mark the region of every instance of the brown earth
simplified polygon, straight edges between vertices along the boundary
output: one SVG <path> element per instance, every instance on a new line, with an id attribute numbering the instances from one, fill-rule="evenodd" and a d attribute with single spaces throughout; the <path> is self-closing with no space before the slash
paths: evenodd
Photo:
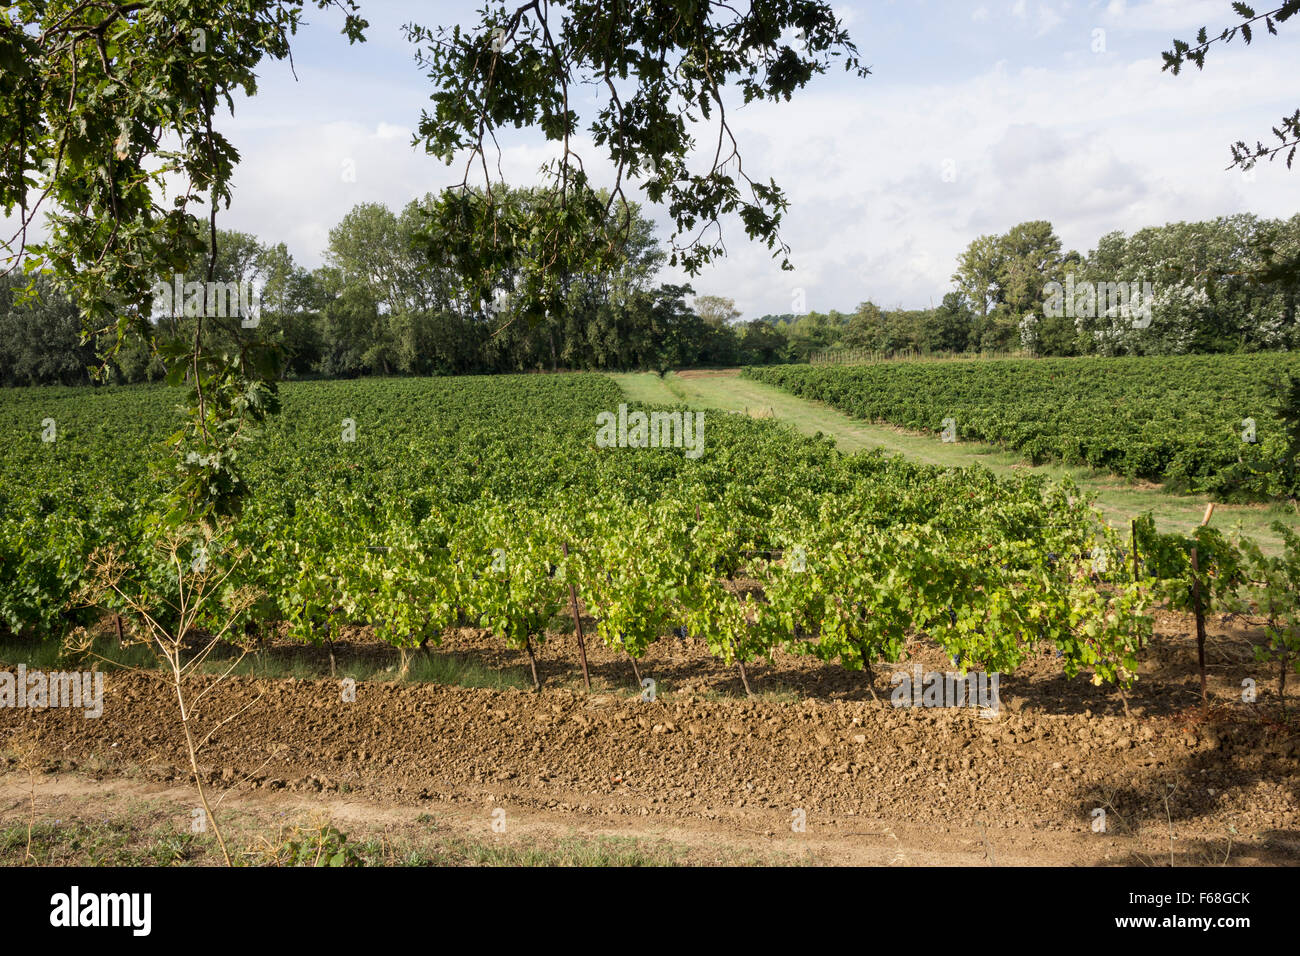
<path id="1" fill-rule="evenodd" d="M 1164 614 L 1127 702 L 1083 676 L 1067 681 L 1046 656 L 1001 679 L 1001 709 L 991 720 L 971 708 L 893 708 L 888 673 L 877 674 L 874 701 L 866 677 L 786 654 L 748 670 L 757 697 L 745 698 L 737 670 L 723 668 L 693 641 L 660 640 L 639 669 L 658 682 L 653 703 L 639 699 L 628 659 L 590 646 L 593 693 L 583 690 L 573 635 L 555 635 L 539 653 L 542 693 L 396 681 L 359 681 L 354 702 L 343 702 L 338 679 L 194 678 L 191 696 L 209 687 L 196 720 L 204 732 L 232 714 L 248 709 L 214 733 L 200 759 L 205 779 L 233 810 L 321 811 L 361 827 L 433 813 L 466 833 L 491 834 L 491 811 L 503 807 L 516 831 L 554 839 L 570 834 L 666 839 L 690 849 L 686 861 L 712 862 L 716 851 L 764 853 L 794 862 L 906 864 L 1130 864 L 1207 863 L 1294 864 L 1300 861 L 1300 736 L 1274 703 L 1275 672 L 1261 673 L 1250 652 L 1257 635 L 1223 620 L 1214 624 L 1209 645 L 1211 706 L 1203 711 L 1187 620 Z M 37 811 L 109 793 L 159 796 L 181 807 L 194 804 L 174 697 L 167 686 L 146 674 L 108 673 L 103 717 L 88 720 L 75 710 L 0 711 L 0 746 L 9 772 L 0 777 L 0 824 L 25 819 L 27 782 L 13 755 L 18 740 L 38 735 L 44 772 L 37 784 Z M 462 631 L 431 654 L 473 658 L 485 668 L 518 674 L 524 656 L 472 631 Z M 335 649 L 341 678 L 353 660 L 395 653 L 357 636 Z M 902 668 L 951 669 L 939 649 L 917 643 Z M 1259 682 L 1259 702 L 1242 703 L 1241 681 L 1248 676 Z M 1105 810 L 1105 832 L 1092 831 L 1097 808 Z"/>

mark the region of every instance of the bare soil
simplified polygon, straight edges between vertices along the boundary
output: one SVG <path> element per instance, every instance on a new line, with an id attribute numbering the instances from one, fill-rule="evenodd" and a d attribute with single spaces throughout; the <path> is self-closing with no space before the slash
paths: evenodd
<path id="1" fill-rule="evenodd" d="M 754 698 L 745 697 L 737 670 L 722 667 L 692 640 L 661 639 L 639 669 L 657 681 L 655 701 L 642 701 L 628 660 L 588 641 L 594 691 L 583 689 L 574 635 L 553 635 L 538 654 L 543 691 L 497 690 L 393 680 L 357 682 L 355 702 L 345 702 L 339 686 L 352 660 L 397 656 L 359 631 L 335 646 L 337 679 L 227 678 L 201 700 L 202 732 L 244 708 L 243 714 L 215 732 L 201 758 L 205 780 L 223 797 L 222 812 L 323 814 L 364 831 L 433 814 L 458 833 L 491 837 L 492 810 L 504 808 L 513 832 L 553 841 L 576 835 L 666 840 L 685 849 L 685 862 L 775 862 L 1009 865 L 1300 864 L 1300 734 L 1273 697 L 1277 672 L 1262 673 L 1251 652 L 1258 635 L 1223 619 L 1210 628 L 1210 707 L 1201 708 L 1195 650 L 1186 618 L 1163 614 L 1128 699 L 1081 676 L 1067 681 L 1048 655 L 1001 679 L 1001 708 L 992 720 L 968 708 L 894 708 L 888 669 L 876 673 L 874 700 L 868 678 L 790 654 L 748 668 Z M 109 794 L 170 800 L 183 827 L 194 802 L 174 698 L 166 685 L 147 675 L 112 671 L 106 678 L 103 717 L 88 720 L 78 711 L 0 709 L 0 824 L 9 826 L 28 817 L 28 779 L 14 755 L 20 740 L 38 736 L 43 771 L 36 785 L 36 813 L 42 818 Z M 471 657 L 488 669 L 518 673 L 527 659 L 487 636 L 465 629 L 428 654 Z M 899 669 L 950 670 L 939 649 L 917 642 Z M 1244 678 L 1258 681 L 1258 701 L 1242 702 Z M 195 677 L 191 694 L 212 685 L 213 677 Z M 264 654 L 304 652 L 277 646 Z"/>

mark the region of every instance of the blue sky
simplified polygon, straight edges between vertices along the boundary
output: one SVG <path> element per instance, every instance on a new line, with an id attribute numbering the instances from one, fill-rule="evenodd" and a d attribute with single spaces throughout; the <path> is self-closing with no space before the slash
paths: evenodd
<path id="1" fill-rule="evenodd" d="M 789 104 L 757 104 L 731 112 L 747 170 L 757 178 L 775 177 L 792 200 L 784 231 L 797 270 L 783 273 L 765 249 L 748 243 L 736 222 L 724 224 L 730 256 L 690 281 L 697 292 L 732 296 L 747 318 L 788 311 L 801 292 L 809 310 L 852 309 L 868 297 L 883 306 L 923 307 L 948 292 L 956 257 L 974 237 L 1029 219 L 1049 219 L 1068 247 L 1086 252 L 1104 232 L 1242 212 L 1288 217 L 1300 211 L 1300 171 L 1267 164 L 1251 179 L 1226 170 L 1229 141 L 1259 138 L 1300 104 L 1294 69 L 1300 47 L 1300 25 L 1214 50 L 1205 73 L 1162 74 L 1160 53 L 1174 36 L 1190 40 L 1201 24 L 1215 30 L 1236 21 L 1229 0 L 915 0 L 835 5 L 873 75 L 861 80 L 838 72 L 819 79 Z M 460 166 L 452 170 L 408 145 L 430 90 L 399 27 L 412 19 L 427 26 L 475 21 L 475 4 L 360 2 L 371 25 L 365 45 L 348 46 L 336 14 L 312 11 L 295 44 L 296 83 L 286 63 L 264 64 L 260 92 L 220 124 L 244 157 L 235 179 L 236 201 L 221 224 L 287 244 L 300 264 L 319 265 L 329 229 L 357 202 L 382 202 L 397 210 L 410 199 L 460 180 Z M 534 133 L 507 133 L 501 165 L 512 183 L 529 183 L 552 150 Z M 598 184 L 611 173 L 578 144 Z"/>

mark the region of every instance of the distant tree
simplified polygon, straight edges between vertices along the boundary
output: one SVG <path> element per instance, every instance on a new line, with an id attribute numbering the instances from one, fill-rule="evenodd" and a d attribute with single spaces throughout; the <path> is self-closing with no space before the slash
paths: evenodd
<path id="1" fill-rule="evenodd" d="M 1103 236 L 1080 270 L 1072 270 L 1086 292 L 1076 298 L 1074 323 L 1080 337 L 1080 350 L 1112 354 L 1174 354 L 1293 348 L 1298 340 L 1295 309 L 1297 282 L 1287 279 L 1292 270 L 1276 265 L 1300 257 L 1300 215 L 1288 220 L 1262 220 L 1248 213 L 1194 223 L 1179 222 L 1139 230 L 1128 237 L 1118 231 Z M 1103 307 L 1099 290 L 1104 283 L 1127 283 L 1131 288 L 1151 286 L 1150 315 L 1135 316 Z"/>
<path id="2" fill-rule="evenodd" d="M 1060 239 L 1056 236 L 1050 222 L 1041 220 L 1021 223 L 1015 226 L 999 240 L 1000 252 L 999 301 L 1007 306 L 1013 316 L 1019 317 L 1031 312 L 1040 311 L 1044 300 L 1043 287 L 1048 282 L 1060 279 L 1063 260 Z"/>
<path id="3" fill-rule="evenodd" d="M 940 305 L 929 313 L 923 323 L 922 332 L 926 349 L 932 351 L 960 352 L 967 349 L 971 330 L 973 317 L 968 304 L 960 293 L 954 291 L 946 294 Z"/>
<path id="4" fill-rule="evenodd" d="M 733 366 L 740 363 L 742 355 L 740 345 L 740 338 L 735 327 L 730 325 L 717 326 L 705 324 L 699 357 L 699 364 L 710 366 Z"/>
<path id="5" fill-rule="evenodd" d="M 986 235 L 975 239 L 961 255 L 953 280 L 977 316 L 968 341 L 969 349 L 998 350 L 1014 346 L 1021 337 L 1021 325 L 1030 315 L 1042 313 L 1044 284 L 1060 279 L 1065 258 L 1061 253 L 1061 242 L 1047 221 L 1031 221 L 1018 224 L 1002 236 Z"/>
<path id="6" fill-rule="evenodd" d="M 261 322 L 266 334 L 277 338 L 284 346 L 286 371 L 298 375 L 308 374 L 318 369 L 323 353 L 321 312 L 327 299 L 316 274 L 296 265 L 284 243 L 263 247 L 260 264 L 263 281 L 261 292 Z"/>
<path id="7" fill-rule="evenodd" d="M 788 342 L 784 333 L 772 324 L 761 320 L 753 320 L 743 326 L 740 339 L 741 359 L 742 363 L 759 365 L 783 362 L 787 357 Z"/>
<path id="8" fill-rule="evenodd" d="M 706 324 L 715 328 L 723 327 L 742 315 L 737 309 L 733 299 L 714 295 L 700 295 L 695 297 L 694 304 L 694 310 Z"/>
<path id="9" fill-rule="evenodd" d="M 17 293 L 28 283 L 13 276 L 0 276 L 0 385 L 83 384 L 90 381 L 89 369 L 98 364 L 94 342 L 82 344 L 82 327 L 79 313 L 75 306 L 48 281 L 39 278 L 35 284 L 36 296 L 25 299 Z"/>
<path id="10" fill-rule="evenodd" d="M 354 377 L 370 371 L 366 358 L 380 320 L 377 304 L 362 288 L 345 284 L 334 269 L 322 268 L 316 272 L 318 281 L 329 297 L 322 309 L 320 328 L 322 343 L 320 372 L 327 377 Z"/>
<path id="11" fill-rule="evenodd" d="M 671 368 L 697 364 L 709 331 L 697 314 L 686 305 L 685 297 L 693 293 L 689 285 L 661 285 L 644 296 L 648 297 L 652 321 L 651 330 L 654 337 L 655 349 L 652 367 L 661 373 Z"/>
<path id="12" fill-rule="evenodd" d="M 884 313 L 873 301 L 863 301 L 847 322 L 847 326 L 838 344 L 846 348 L 876 350 L 889 347 L 885 344 L 886 334 Z"/>
<path id="13" fill-rule="evenodd" d="M 959 257 L 957 268 L 952 278 L 959 292 L 982 321 L 988 316 L 990 310 L 1001 300 L 1003 269 L 1002 247 L 996 235 L 984 235 L 973 240 Z"/>
<path id="14" fill-rule="evenodd" d="M 828 314 L 812 312 L 799 317 L 791 324 L 778 326 L 786 332 L 791 358 L 796 361 L 807 361 L 812 352 L 829 348 L 839 344 L 847 326 L 848 317 L 836 312 Z"/>

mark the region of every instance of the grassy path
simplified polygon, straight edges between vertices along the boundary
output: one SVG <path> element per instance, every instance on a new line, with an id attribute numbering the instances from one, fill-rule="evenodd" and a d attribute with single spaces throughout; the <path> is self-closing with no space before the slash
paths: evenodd
<path id="1" fill-rule="evenodd" d="M 1096 503 L 1112 526 L 1125 530 L 1134 516 L 1150 510 L 1161 530 L 1188 532 L 1200 522 L 1210 497 L 1201 495 L 1171 495 L 1153 486 L 1136 485 L 1109 473 L 1058 465 L 1029 466 L 1015 453 L 974 442 L 944 443 L 937 437 L 857 420 L 824 404 L 803 399 L 729 371 L 670 373 L 662 379 L 652 372 L 613 375 L 631 403 L 652 404 L 682 402 L 694 408 L 739 411 L 781 419 L 805 434 L 823 433 L 833 437 L 843 452 L 880 448 L 891 454 L 902 454 L 922 462 L 947 467 L 959 467 L 980 464 L 999 474 L 1043 473 L 1055 480 L 1069 476 L 1087 493 L 1095 495 Z M 1268 526 L 1278 518 L 1300 531 L 1300 516 L 1288 505 L 1216 505 L 1214 525 L 1226 530 L 1239 526 L 1243 533 L 1257 540 L 1266 551 L 1277 552 L 1281 540 Z"/>

